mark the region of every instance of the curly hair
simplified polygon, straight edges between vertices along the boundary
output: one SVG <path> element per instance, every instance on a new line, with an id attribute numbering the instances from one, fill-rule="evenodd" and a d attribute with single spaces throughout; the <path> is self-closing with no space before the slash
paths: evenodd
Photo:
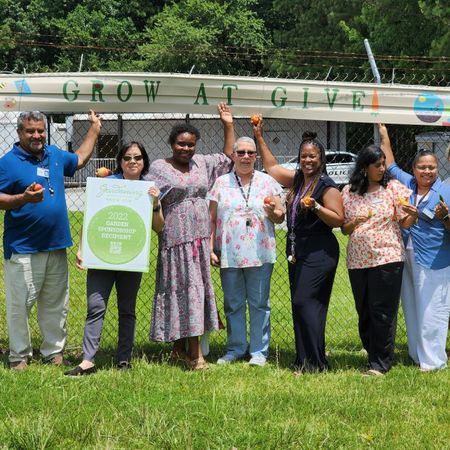
<path id="1" fill-rule="evenodd" d="M 362 150 L 358 153 L 354 168 L 349 181 L 350 187 L 350 191 L 358 193 L 359 195 L 363 195 L 367 192 L 369 184 L 367 173 L 368 166 L 376 162 L 381 159 L 385 160 L 385 154 L 379 146 L 375 145 L 370 145 Z M 392 178 L 388 171 L 386 170 L 383 177 L 378 183 L 385 188 Z"/>
<path id="2" fill-rule="evenodd" d="M 194 126 L 188 123 L 180 123 L 173 126 L 169 135 L 169 137 L 168 141 L 170 145 L 172 145 L 176 142 L 177 136 L 183 133 L 188 133 L 193 135 L 196 137 L 196 141 L 200 140 L 201 136 L 199 130 Z"/>

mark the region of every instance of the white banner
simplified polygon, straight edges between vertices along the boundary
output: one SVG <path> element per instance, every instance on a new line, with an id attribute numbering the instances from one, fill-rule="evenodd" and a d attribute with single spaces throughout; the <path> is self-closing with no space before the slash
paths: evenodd
<path id="1" fill-rule="evenodd" d="M 265 117 L 330 121 L 409 124 L 416 125 L 450 126 L 450 88 L 406 85 L 316 81 L 266 78 L 152 73 L 53 73 L 49 74 L 30 74 L 23 76 L 0 74 L 0 111 L 14 111 L 37 110 L 48 112 L 80 113 L 92 109 L 98 112 L 131 113 L 173 112 L 184 113 L 217 113 L 216 105 L 222 100 L 231 106 L 236 117 L 260 113 Z"/>
<path id="2" fill-rule="evenodd" d="M 86 204 L 83 227 L 82 240 L 82 258 L 84 267 L 98 269 L 144 272 L 149 271 L 149 260 L 151 233 L 152 209 L 152 199 L 148 194 L 148 189 L 155 183 L 147 181 L 136 181 L 108 178 L 97 178 L 87 177 Z"/>

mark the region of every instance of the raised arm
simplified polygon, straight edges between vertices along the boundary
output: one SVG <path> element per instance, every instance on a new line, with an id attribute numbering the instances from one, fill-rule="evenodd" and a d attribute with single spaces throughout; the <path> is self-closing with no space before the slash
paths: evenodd
<path id="1" fill-rule="evenodd" d="M 270 175 L 279 183 L 283 186 L 290 188 L 294 184 L 295 171 L 281 166 L 276 159 L 265 141 L 263 136 L 262 125 L 262 118 L 259 123 L 253 126 L 253 131 L 262 161 L 264 168 L 267 172 Z"/>
<path id="2" fill-rule="evenodd" d="M 218 104 L 218 109 L 224 132 L 224 143 L 223 152 L 230 158 L 233 151 L 233 145 L 235 141 L 235 137 L 234 128 L 233 118 L 230 107 L 223 102 Z"/>
<path id="3" fill-rule="evenodd" d="M 96 141 L 98 137 L 102 125 L 100 117 L 91 109 L 89 112 L 89 117 L 90 127 L 81 145 L 75 152 L 78 157 L 78 169 L 84 167 L 90 158 L 94 149 Z"/>
<path id="4" fill-rule="evenodd" d="M 380 136 L 380 146 L 384 153 L 386 157 L 386 167 L 388 168 L 393 164 L 395 163 L 395 159 L 393 153 L 391 144 L 389 136 L 387 129 L 385 125 L 379 123 L 378 128 Z"/>

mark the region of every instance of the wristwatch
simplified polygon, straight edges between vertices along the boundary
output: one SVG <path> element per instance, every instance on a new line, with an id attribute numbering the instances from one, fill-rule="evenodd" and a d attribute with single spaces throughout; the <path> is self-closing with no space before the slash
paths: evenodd
<path id="1" fill-rule="evenodd" d="M 153 212 L 159 212 L 161 208 L 161 204 L 157 204 L 159 205 L 153 208 Z"/>
<path id="2" fill-rule="evenodd" d="M 314 207 L 312 209 L 313 212 L 317 213 L 322 208 L 322 204 L 321 206 L 318 202 L 315 202 Z"/>

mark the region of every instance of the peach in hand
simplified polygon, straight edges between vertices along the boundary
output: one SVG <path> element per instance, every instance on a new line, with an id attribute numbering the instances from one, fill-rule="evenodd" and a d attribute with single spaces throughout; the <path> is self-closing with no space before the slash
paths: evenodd
<path id="1" fill-rule="evenodd" d="M 254 114 L 250 117 L 250 121 L 253 126 L 257 126 L 260 122 L 261 121 L 261 117 L 259 115 L 255 114 Z"/>
<path id="2" fill-rule="evenodd" d="M 409 205 L 409 203 L 407 199 L 400 197 L 398 199 L 400 205 L 404 206 Z"/>
<path id="3" fill-rule="evenodd" d="M 41 184 L 37 183 L 35 183 L 33 187 L 33 191 L 39 191 L 43 189 L 43 186 Z"/>
<path id="4" fill-rule="evenodd" d="M 105 167 L 101 167 L 96 170 L 96 176 L 101 178 L 109 176 L 112 174 L 112 171 L 109 169 Z"/>
<path id="5" fill-rule="evenodd" d="M 268 205 L 272 203 L 273 202 L 273 198 L 270 196 L 266 196 L 263 201 L 265 205 Z"/>
<path id="6" fill-rule="evenodd" d="M 313 206 L 314 202 L 314 200 L 313 198 L 309 196 L 306 196 L 302 198 L 303 202 L 306 207 L 310 207 Z"/>

